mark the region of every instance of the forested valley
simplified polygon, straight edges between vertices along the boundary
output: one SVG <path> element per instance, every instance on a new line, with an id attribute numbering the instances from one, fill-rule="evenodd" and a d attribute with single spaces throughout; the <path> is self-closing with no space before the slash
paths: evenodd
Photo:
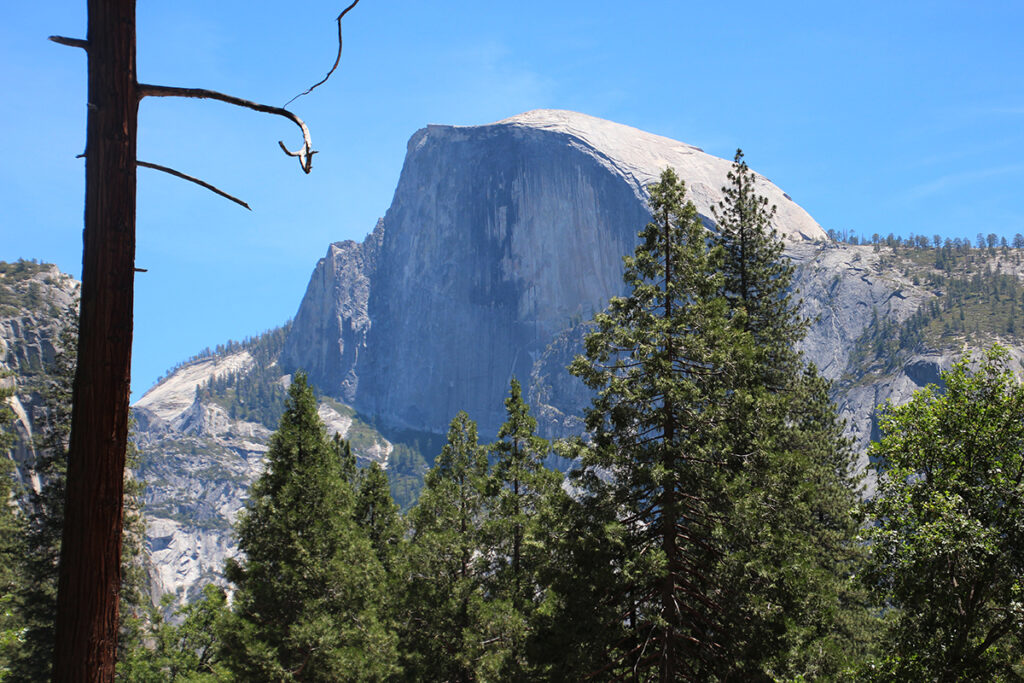
<path id="1" fill-rule="evenodd" d="M 808 327 L 791 286 L 794 271 L 770 225 L 774 209 L 754 191 L 753 175 L 738 152 L 710 234 L 671 169 L 649 188 L 652 218 L 624 267 L 628 293 L 597 314 L 571 370 L 594 394 L 582 436 L 552 443 L 542 438 L 515 378 L 505 398 L 506 418 L 493 443 L 482 443 L 471 415 L 456 414 L 415 503 L 402 513 L 381 466 L 358 467 L 350 442 L 329 436 L 318 414 L 314 390 L 302 373 L 261 402 L 241 400 L 265 391 L 259 377 L 236 389 L 227 381 L 198 389 L 253 420 L 276 427 L 261 475 L 235 527 L 240 553 L 223 568 L 227 587 L 208 584 L 201 598 L 176 609 L 152 603 L 145 584 L 138 487 L 129 476 L 118 672 L 124 681 L 468 681 L 601 680 L 788 681 L 1021 680 L 1024 670 L 1024 393 L 1007 351 L 998 345 L 964 360 L 908 403 L 881 408 L 881 439 L 870 446 L 871 471 L 860 472 L 824 380 L 795 348 Z M 53 409 L 42 435 L 41 491 L 26 496 L 7 475 L 0 479 L 7 500 L 0 516 L 0 681 L 47 679 L 62 509 L 61 490 L 73 343 L 67 340 L 42 391 Z M 1017 325 L 1019 281 L 994 269 L 964 277 L 972 259 L 1020 251 L 979 238 L 979 246 L 873 242 L 939 268 L 934 286 L 949 294 L 904 322 L 882 326 L 858 342 L 859 362 L 870 370 L 929 340 L 1013 332 Z M 553 454 L 575 463 L 566 474 L 549 468 Z M 874 494 L 865 498 L 865 476 L 875 482 Z"/>

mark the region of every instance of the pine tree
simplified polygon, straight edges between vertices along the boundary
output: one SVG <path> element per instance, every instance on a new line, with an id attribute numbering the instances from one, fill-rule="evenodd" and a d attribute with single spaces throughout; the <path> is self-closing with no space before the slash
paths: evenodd
<path id="1" fill-rule="evenodd" d="M 236 677 L 248 680 L 300 680 L 305 681 L 382 680 L 395 673 L 395 641 L 377 613 L 384 573 L 369 540 L 353 520 L 354 494 L 343 477 L 337 448 L 328 437 L 317 413 L 316 399 L 304 375 L 298 374 L 292 383 L 285 412 L 267 453 L 265 472 L 251 489 L 251 502 L 236 525 L 242 560 L 229 562 L 225 574 L 236 587 L 232 619 L 228 619 L 224 635 L 226 662 Z"/>
<path id="2" fill-rule="evenodd" d="M 425 479 L 425 487 L 416 506 L 408 513 L 412 532 L 400 570 L 405 588 L 401 621 L 401 646 L 405 675 L 411 680 L 465 682 L 475 680 L 475 665 L 471 660 L 469 644 L 475 631 L 474 608 L 482 598 L 483 573 L 478 563 L 487 486 L 487 460 L 485 450 L 478 442 L 476 424 L 461 410 L 451 422 L 446 443 Z"/>
<path id="3" fill-rule="evenodd" d="M 714 240 L 723 253 L 721 294 L 729 301 L 729 319 L 749 335 L 752 353 L 737 354 L 731 380 L 731 408 L 727 415 L 729 483 L 721 509 L 719 536 L 722 552 L 716 570 L 724 616 L 719 674 L 722 678 L 759 676 L 770 670 L 774 676 L 833 675 L 860 643 L 859 636 L 842 625 L 857 619 L 839 607 L 857 601 L 846 587 L 857 560 L 855 537 L 858 525 L 851 513 L 857 502 L 853 455 L 828 394 L 829 386 L 795 349 L 809 327 L 791 293 L 794 269 L 783 253 L 783 243 L 771 225 L 775 210 L 756 192 L 754 175 L 738 149 L 721 204 L 714 211 L 719 227 Z"/>
<path id="4" fill-rule="evenodd" d="M 595 317 L 596 330 L 586 338 L 586 357 L 577 357 L 569 369 L 598 393 L 585 417 L 592 442 L 577 444 L 583 466 L 575 476 L 585 505 L 615 504 L 614 521 L 605 522 L 605 535 L 623 550 L 617 560 L 618 587 L 603 599 L 615 602 L 614 620 L 606 628 L 622 633 L 602 671 L 585 673 L 612 678 L 628 675 L 666 680 L 707 678 L 720 651 L 720 611 L 712 575 L 716 553 L 712 535 L 716 520 L 715 503 L 723 493 L 725 425 L 730 403 L 729 378 L 737 356 L 749 352 L 749 338 L 729 320 L 727 299 L 722 296 L 721 248 L 708 248 L 705 229 L 691 201 L 684 203 L 685 186 L 671 169 L 664 172 L 659 183 L 649 188 L 653 220 L 643 231 L 634 256 L 625 258 L 625 280 L 632 290 L 628 297 L 612 299 L 606 312 Z"/>
<path id="5" fill-rule="evenodd" d="M 71 392 L 76 363 L 77 327 L 72 311 L 66 311 L 63 318 L 64 327 L 53 363 L 37 388 L 46 406 L 42 423 L 35 426 L 38 437 L 35 445 L 38 456 L 36 471 L 41 483 L 41 490 L 29 493 L 27 523 L 24 530 L 26 551 L 21 560 L 22 571 L 28 579 L 20 600 L 19 609 L 25 621 L 25 630 L 14 669 L 18 680 L 48 680 L 52 667 L 59 559 L 64 515 L 67 448 L 71 422 Z"/>
<path id="6" fill-rule="evenodd" d="M 358 478 L 358 490 L 354 510 L 354 519 L 368 537 L 375 552 L 385 571 L 390 571 L 404 534 L 404 523 L 398 509 L 391 496 L 387 476 L 378 463 L 372 463 L 369 467 L 360 471 Z"/>
<path id="7" fill-rule="evenodd" d="M 507 419 L 499 429 L 497 442 L 490 447 L 494 460 L 489 479 L 488 514 L 482 529 L 487 567 L 484 588 L 486 599 L 480 603 L 478 611 L 480 626 L 475 634 L 479 676 L 486 679 L 528 680 L 530 667 L 527 658 L 527 643 L 530 637 L 535 613 L 542 596 L 538 577 L 545 557 L 541 545 L 543 530 L 537 527 L 546 502 L 559 490 L 562 475 L 545 467 L 544 462 L 550 452 L 550 444 L 536 434 L 537 423 L 523 399 L 519 382 L 513 377 L 505 403 Z"/>

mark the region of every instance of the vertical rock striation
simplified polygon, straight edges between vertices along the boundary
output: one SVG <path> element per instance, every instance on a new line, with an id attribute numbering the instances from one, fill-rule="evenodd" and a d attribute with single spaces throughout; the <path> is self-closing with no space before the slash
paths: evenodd
<path id="1" fill-rule="evenodd" d="M 545 372 L 564 365 L 560 339 L 569 330 L 605 307 L 609 298 L 622 292 L 622 256 L 632 252 L 638 231 L 649 218 L 645 187 L 670 165 L 680 173 L 703 217 L 719 199 L 731 163 L 679 142 L 571 111 L 538 110 L 482 127 L 429 126 L 413 135 L 392 205 L 367 242 L 335 244 L 317 266 L 295 321 L 283 360 L 286 370 L 305 369 L 315 384 L 389 427 L 439 433 L 458 410 L 468 409 L 485 435 L 495 433 L 503 418 L 502 399 L 512 375 L 521 378 L 534 400 L 575 392 L 561 386 L 571 380 L 563 371 Z M 779 207 L 778 229 L 796 240 L 824 238 L 822 229 L 782 191 L 759 176 L 759 189 Z M 565 430 L 564 406 L 549 406 L 546 430 L 551 435 Z"/>

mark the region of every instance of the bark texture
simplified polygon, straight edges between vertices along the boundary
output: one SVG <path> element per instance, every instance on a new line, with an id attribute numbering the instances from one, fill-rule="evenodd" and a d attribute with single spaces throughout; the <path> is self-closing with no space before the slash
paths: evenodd
<path id="1" fill-rule="evenodd" d="M 88 99 L 85 222 L 79 344 L 68 465 L 66 515 L 61 556 L 54 662 L 54 681 L 113 681 L 118 620 L 124 463 L 128 430 L 133 304 L 136 192 L 136 140 L 138 99 L 135 62 L 135 0 L 88 0 Z"/>

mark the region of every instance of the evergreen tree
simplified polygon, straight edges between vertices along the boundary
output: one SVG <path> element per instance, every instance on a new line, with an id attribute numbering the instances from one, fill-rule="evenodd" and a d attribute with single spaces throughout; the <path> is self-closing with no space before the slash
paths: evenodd
<path id="1" fill-rule="evenodd" d="M 53 363 L 37 388 L 45 404 L 41 423 L 35 426 L 38 437 L 35 445 L 37 454 L 36 472 L 41 484 L 41 490 L 29 492 L 25 533 L 25 553 L 20 563 L 27 580 L 18 607 L 25 621 L 25 631 L 14 668 L 16 680 L 49 680 L 52 666 L 59 558 L 64 514 L 67 447 L 71 423 L 71 392 L 75 369 L 75 351 L 77 344 L 77 325 L 72 311 L 66 311 L 62 321 L 64 325 Z"/>
<path id="2" fill-rule="evenodd" d="M 382 622 L 378 609 L 384 573 L 368 539 L 353 520 L 354 494 L 344 478 L 337 449 L 327 436 L 317 413 L 316 399 L 303 374 L 297 374 L 290 389 L 287 406 L 266 456 L 266 470 L 251 490 L 251 501 L 237 524 L 239 547 L 245 558 L 227 563 L 226 575 L 236 586 L 233 613 L 223 633 L 226 663 L 236 677 L 248 680 L 300 680 L 305 681 L 382 680 L 395 673 L 394 638 Z"/>
<path id="3" fill-rule="evenodd" d="M 220 634 L 225 630 L 224 621 L 229 616 L 224 590 L 208 583 L 203 590 L 203 597 L 177 610 L 175 614 L 181 621 L 165 620 L 161 610 L 167 608 L 174 596 L 166 594 L 159 609 L 150 605 L 148 617 L 141 622 L 142 644 L 125 652 L 118 660 L 118 678 L 128 682 L 148 683 L 160 681 L 188 681 L 192 683 L 212 683 L 229 679 L 229 672 L 224 668 L 220 655 Z"/>
<path id="4" fill-rule="evenodd" d="M 720 507 L 719 541 L 721 552 L 716 572 L 724 616 L 719 676 L 751 678 L 769 672 L 775 676 L 832 675 L 851 658 L 861 639 L 840 626 L 857 620 L 840 606 L 857 602 L 847 579 L 856 567 L 856 520 L 851 513 L 857 502 L 853 455 L 828 394 L 829 386 L 794 348 L 809 327 L 791 293 L 794 270 L 771 223 L 776 208 L 756 192 L 754 175 L 738 149 L 721 204 L 714 211 L 719 227 L 714 240 L 723 252 L 721 294 L 729 303 L 729 320 L 747 333 L 750 344 L 735 356 L 730 379 L 730 409 L 726 415 L 728 485 Z"/>
<path id="5" fill-rule="evenodd" d="M 358 478 L 358 490 L 354 511 L 354 519 L 367 535 L 380 562 L 386 571 L 390 571 L 404 534 L 404 523 L 398 509 L 391 496 L 388 479 L 383 469 L 376 463 L 372 463 L 369 467 L 360 471 Z"/>
<path id="6" fill-rule="evenodd" d="M 792 346 L 806 335 L 808 323 L 798 312 L 798 302 L 794 302 L 790 293 L 794 267 L 783 254 L 784 245 L 772 225 L 776 207 L 768 205 L 768 199 L 756 193 L 755 174 L 747 167 L 742 150 L 737 150 L 732 170 L 727 175 L 730 184 L 722 188 L 723 198 L 712 211 L 716 222 L 715 243 L 722 247 L 722 294 L 729 303 L 730 317 L 739 319 L 744 329 L 752 335 L 756 357 L 752 366 L 760 369 L 765 375 L 758 380 L 770 390 L 776 390 L 794 376 L 794 367 L 799 365 L 798 357 Z"/>
<path id="7" fill-rule="evenodd" d="M 11 671 L 11 665 L 16 656 L 22 636 L 23 620 L 16 610 L 16 598 L 24 589 L 24 577 L 17 571 L 25 549 L 23 545 L 23 522 L 15 505 L 15 491 L 13 475 L 13 462 L 9 457 L 9 452 L 14 443 L 14 438 L 10 428 L 15 416 L 7 402 L 13 394 L 12 389 L 0 387 L 0 681 L 4 680 Z"/>
<path id="8" fill-rule="evenodd" d="M 425 487 L 416 506 L 409 512 L 412 533 L 401 568 L 405 589 L 401 622 L 401 648 L 406 676 L 411 680 L 465 682 L 475 680 L 475 666 L 469 649 L 476 629 L 474 610 L 480 600 L 483 575 L 478 562 L 487 486 L 487 460 L 484 448 L 479 445 L 476 424 L 461 410 L 451 422 L 446 443 L 425 479 Z"/>
<path id="9" fill-rule="evenodd" d="M 722 296 L 721 247 L 709 248 L 703 225 L 691 201 L 684 203 L 685 186 L 670 168 L 649 190 L 653 220 L 643 231 L 634 256 L 625 258 L 625 280 L 632 290 L 628 297 L 612 299 L 607 310 L 595 318 L 596 330 L 586 338 L 586 357 L 577 357 L 569 369 L 598 393 L 585 417 L 591 443 L 577 443 L 583 466 L 575 475 L 585 505 L 601 507 L 611 500 L 615 505 L 614 516 L 595 514 L 609 546 L 621 549 L 616 562 L 617 586 L 605 599 L 614 602 L 606 629 L 622 636 L 608 651 L 609 663 L 599 672 L 587 672 L 609 678 L 632 676 L 670 680 L 708 678 L 721 651 L 721 611 L 714 584 L 716 503 L 722 496 L 730 376 L 737 354 L 748 353 L 749 337 L 729 319 L 728 300 Z"/>
<path id="10" fill-rule="evenodd" d="M 562 475 L 545 467 L 544 462 L 550 452 L 550 446 L 546 440 L 536 435 L 537 424 L 522 397 L 520 383 L 513 377 L 505 403 L 507 418 L 498 433 L 498 441 L 491 446 L 494 460 L 489 483 L 488 515 L 482 530 L 486 551 L 484 555 L 487 564 L 484 588 L 486 599 L 479 605 L 480 627 L 477 633 L 479 676 L 486 679 L 528 680 L 527 645 L 535 612 L 542 596 L 538 576 L 545 557 L 541 545 L 543 530 L 537 527 L 544 505 L 559 489 Z"/>

